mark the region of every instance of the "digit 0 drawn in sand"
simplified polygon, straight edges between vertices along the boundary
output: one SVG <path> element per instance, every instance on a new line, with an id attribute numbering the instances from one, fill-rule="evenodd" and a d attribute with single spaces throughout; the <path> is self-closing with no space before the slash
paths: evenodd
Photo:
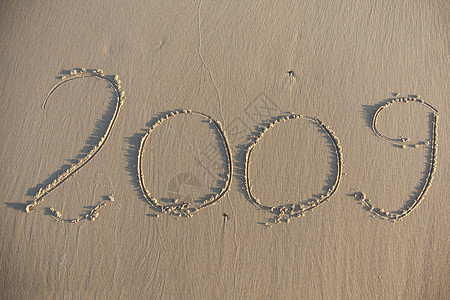
<path id="1" fill-rule="evenodd" d="M 402 210 L 396 211 L 387 211 L 382 208 L 374 207 L 371 203 L 371 201 L 364 192 L 357 192 L 353 194 L 366 208 L 376 216 L 382 219 L 394 221 L 400 220 L 414 210 L 419 204 L 427 192 L 431 185 L 436 168 L 437 154 L 437 132 L 438 112 L 433 106 L 420 99 L 420 95 L 413 97 L 398 97 L 393 99 L 385 104 L 380 106 L 373 115 L 372 124 L 372 130 L 376 136 L 392 144 L 400 147 L 404 149 L 408 147 L 418 148 L 422 146 L 424 147 L 428 147 L 430 152 L 428 166 L 428 171 L 425 176 L 423 185 L 420 189 L 410 205 L 406 204 Z M 410 103 L 418 103 L 426 107 L 430 112 L 432 118 L 431 127 L 431 140 L 427 141 L 420 141 L 412 143 L 409 138 L 392 138 L 385 135 L 378 130 L 377 123 L 379 117 L 382 111 L 393 105 L 400 104 L 408 104 Z"/>
<path id="2" fill-rule="evenodd" d="M 309 117 L 293 113 L 279 117 L 272 121 L 266 126 L 262 127 L 259 133 L 255 135 L 254 140 L 250 143 L 245 155 L 244 171 L 245 189 L 248 197 L 255 206 L 262 210 L 269 211 L 277 216 L 270 220 L 276 224 L 282 222 L 289 222 L 291 218 L 300 217 L 305 213 L 312 210 L 328 201 L 335 193 L 342 177 L 343 161 L 342 146 L 341 148 L 339 140 L 333 131 L 325 124 L 317 118 L 313 117 Z M 333 183 L 326 193 L 314 198 L 312 201 L 296 204 L 287 204 L 276 206 L 268 206 L 261 203 L 261 200 L 254 196 L 252 186 L 250 182 L 249 170 L 250 164 L 250 159 L 256 145 L 267 131 L 274 127 L 278 123 L 296 119 L 306 120 L 324 130 L 332 143 L 336 160 L 336 171 L 335 178 Z M 270 223 L 265 223 L 266 226 L 270 226 Z"/>
<path id="3" fill-rule="evenodd" d="M 125 98 L 125 94 L 121 86 L 121 82 L 118 75 L 113 76 L 105 76 L 103 71 L 99 69 L 94 70 L 82 68 L 78 69 L 73 69 L 70 71 L 70 75 L 62 77 L 61 81 L 56 84 L 48 93 L 42 105 L 42 109 L 44 109 L 47 102 L 54 91 L 60 86 L 70 81 L 83 78 L 94 78 L 108 82 L 117 94 L 116 100 L 117 102 L 114 113 L 103 136 L 101 137 L 99 141 L 90 151 L 87 155 L 83 157 L 75 164 L 73 164 L 60 175 L 54 181 L 38 191 L 31 202 L 26 207 L 26 212 L 29 213 L 37 208 L 37 206 L 44 201 L 44 197 L 61 185 L 90 161 L 92 160 L 102 147 L 108 138 Z M 53 208 L 46 209 L 46 212 L 57 221 L 68 223 L 76 223 L 86 219 L 94 221 L 98 218 L 98 210 L 107 204 L 104 199 L 88 213 L 77 218 L 69 219 L 63 218 L 61 212 L 60 212 Z M 114 197 L 112 194 L 107 197 L 109 201 L 114 201 Z"/>
<path id="4" fill-rule="evenodd" d="M 144 197 L 149 204 L 161 212 L 180 217 L 192 217 L 193 214 L 206 207 L 217 203 L 227 192 L 231 183 L 233 169 L 232 162 L 232 156 L 227 137 L 221 123 L 209 116 L 203 113 L 190 110 L 174 110 L 157 120 L 154 125 L 151 126 L 146 134 L 142 137 L 139 148 L 138 154 L 137 171 L 141 190 Z M 178 201 L 180 199 L 172 199 L 174 204 L 164 205 L 160 204 L 158 200 L 150 194 L 149 190 L 145 187 L 142 165 L 144 147 L 147 140 L 153 131 L 165 121 L 176 116 L 184 114 L 199 116 L 204 119 L 205 119 L 215 128 L 219 135 L 223 146 L 225 150 L 225 154 L 227 162 L 227 172 L 225 184 L 219 192 L 202 202 L 202 204 L 196 207 L 192 206 L 192 203 Z"/>

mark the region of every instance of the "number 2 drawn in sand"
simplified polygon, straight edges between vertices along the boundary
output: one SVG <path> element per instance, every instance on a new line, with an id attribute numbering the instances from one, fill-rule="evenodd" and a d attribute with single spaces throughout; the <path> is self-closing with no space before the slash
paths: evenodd
<path id="1" fill-rule="evenodd" d="M 48 93 L 42 105 L 42 109 L 44 109 L 47 102 L 52 94 L 58 87 L 67 82 L 78 79 L 91 77 L 108 82 L 117 94 L 116 100 L 117 102 L 114 113 L 109 123 L 106 131 L 99 141 L 86 156 L 82 157 L 76 164 L 73 164 L 60 175 L 54 181 L 38 191 L 31 202 L 26 207 L 26 212 L 29 213 L 34 210 L 35 210 L 37 205 L 43 202 L 45 196 L 60 186 L 74 174 L 89 162 L 100 150 L 106 141 L 116 120 L 121 107 L 125 98 L 124 93 L 120 84 L 121 82 L 117 74 L 113 77 L 105 76 L 103 71 L 99 69 L 95 70 L 87 70 L 82 68 L 80 69 L 72 69 L 70 72 L 70 76 L 63 76 L 61 81 L 54 86 Z M 61 213 L 53 208 L 48 208 L 47 213 L 57 221 L 69 223 L 76 223 L 86 219 L 94 221 L 98 216 L 98 210 L 102 207 L 106 205 L 105 201 L 102 201 L 88 213 L 73 219 L 66 219 L 61 216 Z M 114 201 L 113 195 L 109 195 L 109 200 Z"/>
<path id="2" fill-rule="evenodd" d="M 376 136 L 386 141 L 403 148 L 410 147 L 418 148 L 421 146 L 429 147 L 430 154 L 427 168 L 429 172 L 425 175 L 423 187 L 418 191 L 417 195 L 410 205 L 406 204 L 402 210 L 396 211 L 386 211 L 382 208 L 378 208 L 373 206 L 370 199 L 366 197 L 365 193 L 361 192 L 354 193 L 354 196 L 371 212 L 376 216 L 382 219 L 394 221 L 401 219 L 413 211 L 419 204 L 427 192 L 431 185 L 436 168 L 437 152 L 437 132 L 438 112 L 434 107 L 422 100 L 418 97 L 403 97 L 395 98 L 378 108 L 374 114 L 372 121 L 372 129 Z M 409 138 L 390 138 L 379 131 L 377 127 L 377 121 L 379 116 L 382 111 L 393 105 L 401 103 L 405 104 L 414 102 L 423 105 L 430 111 L 432 118 L 431 140 L 413 143 L 410 142 Z"/>

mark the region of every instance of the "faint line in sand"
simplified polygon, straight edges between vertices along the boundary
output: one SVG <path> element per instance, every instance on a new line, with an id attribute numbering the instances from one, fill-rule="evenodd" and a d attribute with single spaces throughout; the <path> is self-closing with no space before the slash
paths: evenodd
<path id="1" fill-rule="evenodd" d="M 222 112 L 222 106 L 220 93 L 212 73 L 211 69 L 204 59 L 201 50 L 201 40 L 202 42 L 201 33 L 201 22 L 200 13 L 202 0 L 199 0 L 199 2 L 197 12 L 197 19 L 198 27 L 197 25 L 199 39 L 198 37 L 198 41 L 197 47 L 198 51 L 198 54 L 202 63 L 207 69 L 211 80 L 216 92 L 218 100 L 219 113 L 221 117 L 223 125 L 225 122 Z"/>

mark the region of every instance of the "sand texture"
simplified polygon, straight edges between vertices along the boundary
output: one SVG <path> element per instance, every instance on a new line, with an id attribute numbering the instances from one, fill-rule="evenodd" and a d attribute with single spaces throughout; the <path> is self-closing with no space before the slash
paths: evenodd
<path id="1" fill-rule="evenodd" d="M 0 101 L 0 174 L 0 299 L 450 299 L 449 145 L 450 7 L 449 1 L 366 1 L 342 0 L 320 1 L 137 1 L 0 1 Z"/>

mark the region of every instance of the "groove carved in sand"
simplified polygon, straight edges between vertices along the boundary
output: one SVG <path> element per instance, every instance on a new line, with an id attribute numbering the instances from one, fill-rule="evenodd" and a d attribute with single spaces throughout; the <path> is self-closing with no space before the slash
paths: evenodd
<path id="1" fill-rule="evenodd" d="M 250 144 L 245 154 L 244 176 L 245 182 L 245 187 L 247 195 L 253 204 L 257 207 L 262 210 L 268 211 L 277 215 L 271 221 L 276 224 L 282 222 L 289 222 L 291 218 L 304 216 L 302 215 L 307 212 L 312 210 L 328 201 L 335 193 L 341 180 L 343 165 L 343 155 L 339 140 L 333 131 L 325 124 L 317 118 L 313 117 L 309 117 L 293 113 L 289 113 L 288 115 L 282 116 L 272 121 L 266 126 L 263 127 Z M 295 119 L 303 119 L 317 125 L 325 131 L 333 146 L 336 159 L 336 171 L 334 183 L 332 185 L 325 194 L 323 194 L 311 201 L 305 203 L 295 204 L 287 204 L 276 206 L 269 206 L 262 204 L 260 199 L 256 198 L 253 193 L 249 173 L 250 159 L 255 146 L 267 131 L 279 123 Z M 270 227 L 270 222 L 265 224 Z"/>
<path id="2" fill-rule="evenodd" d="M 105 133 L 87 155 L 83 157 L 75 164 L 73 164 L 60 175 L 54 181 L 38 191 L 31 202 L 26 207 L 26 212 L 29 213 L 37 208 L 37 206 L 44 201 L 44 197 L 61 185 L 75 173 L 88 163 L 100 150 L 108 138 L 125 98 L 125 94 L 121 86 L 121 82 L 117 74 L 113 78 L 105 75 L 103 71 L 99 69 L 93 70 L 87 70 L 83 68 L 79 69 L 72 69 L 69 76 L 63 76 L 60 82 L 57 83 L 48 93 L 42 105 L 42 109 L 45 109 L 45 106 L 51 95 L 57 88 L 67 82 L 78 79 L 91 77 L 108 82 L 117 94 L 116 100 L 117 102 L 115 110 Z M 86 219 L 94 221 L 98 218 L 98 210 L 102 207 L 106 205 L 106 201 L 102 201 L 88 213 L 77 218 L 69 219 L 63 218 L 61 213 L 53 208 L 46 209 L 46 212 L 57 221 L 68 223 L 76 223 Z M 114 197 L 112 195 L 108 196 L 109 201 L 114 201 Z"/>
<path id="3" fill-rule="evenodd" d="M 141 140 L 138 154 L 137 171 L 141 190 L 144 197 L 148 203 L 161 212 L 170 214 L 175 216 L 192 217 L 193 214 L 206 207 L 217 203 L 227 192 L 231 183 L 233 169 L 232 162 L 232 156 L 226 134 L 220 122 L 203 113 L 190 110 L 174 110 L 157 120 L 154 125 L 150 127 L 147 133 L 143 136 Z M 214 126 L 218 133 L 223 146 L 225 150 L 225 154 L 227 162 L 227 172 L 225 185 L 219 192 L 212 196 L 197 207 L 193 207 L 191 203 L 184 203 L 179 202 L 174 199 L 174 204 L 166 205 L 159 204 L 159 200 L 152 196 L 146 187 L 144 181 L 144 176 L 142 168 L 142 159 L 145 143 L 153 131 L 165 121 L 171 118 L 183 114 L 194 115 L 199 116 L 205 119 Z"/>
<path id="4" fill-rule="evenodd" d="M 387 211 L 382 208 L 374 207 L 371 203 L 371 201 L 364 192 L 358 192 L 354 193 L 355 198 L 361 202 L 371 212 L 376 216 L 382 219 L 393 221 L 400 220 L 413 211 L 419 204 L 426 194 L 431 185 L 436 170 L 437 154 L 437 132 L 438 112 L 434 107 L 422 100 L 418 97 L 398 97 L 379 107 L 374 114 L 372 121 L 372 130 L 376 136 L 392 144 L 399 146 L 403 148 L 410 147 L 418 148 L 422 146 L 429 148 L 430 153 L 428 165 L 428 171 L 425 177 L 424 184 L 411 204 L 398 211 Z M 414 103 L 412 102 L 418 103 L 426 107 L 430 112 L 432 116 L 432 120 L 431 141 L 420 141 L 415 143 L 411 143 L 409 138 L 390 138 L 379 131 L 377 127 L 377 122 L 381 112 L 393 105 L 401 103 Z"/>

